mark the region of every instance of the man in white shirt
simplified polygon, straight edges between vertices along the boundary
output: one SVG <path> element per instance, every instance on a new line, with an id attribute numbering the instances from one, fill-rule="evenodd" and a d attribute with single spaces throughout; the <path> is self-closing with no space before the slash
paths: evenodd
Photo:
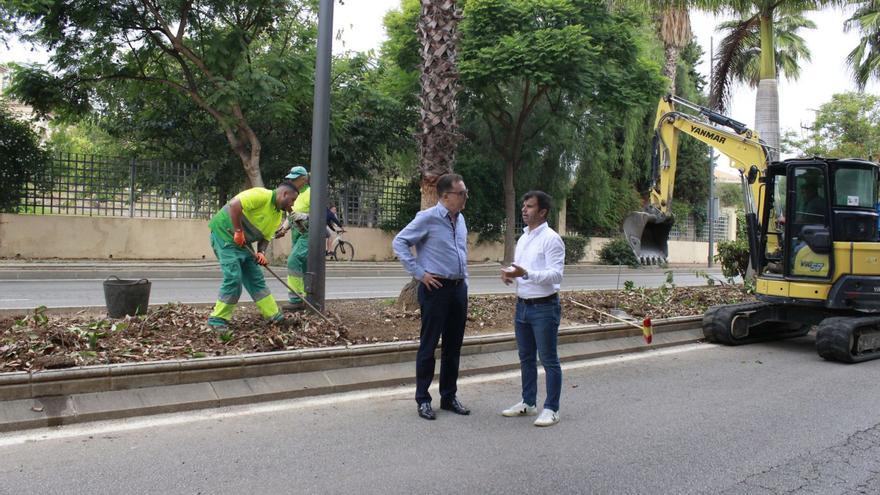
<path id="1" fill-rule="evenodd" d="M 523 196 L 521 214 L 526 227 L 516 246 L 514 261 L 510 267 L 502 270 L 502 281 L 508 285 L 516 283 L 517 299 L 515 321 L 515 331 L 521 365 L 522 389 L 522 401 L 501 412 L 504 416 L 511 417 L 537 414 L 536 400 L 537 390 L 537 370 L 536 355 L 540 357 L 546 378 L 546 397 L 541 415 L 534 421 L 535 426 L 551 426 L 559 422 L 559 402 L 561 390 L 562 374 L 557 352 L 557 341 L 561 310 L 558 293 L 563 276 L 565 247 L 561 237 L 548 226 L 547 219 L 551 206 L 551 196 L 541 191 L 530 191 Z"/>

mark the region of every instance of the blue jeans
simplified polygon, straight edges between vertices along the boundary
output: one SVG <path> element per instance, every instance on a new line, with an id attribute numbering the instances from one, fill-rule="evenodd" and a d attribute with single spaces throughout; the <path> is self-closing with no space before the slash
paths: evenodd
<path id="1" fill-rule="evenodd" d="M 537 385 L 537 371 L 536 354 L 540 359 L 545 372 L 546 382 L 546 398 L 543 407 L 558 412 L 562 380 L 562 373 L 557 351 L 557 340 L 561 314 L 561 307 L 558 299 L 551 302 L 529 305 L 518 301 L 516 306 L 515 331 L 521 365 L 522 387 L 522 401 L 529 405 L 536 405 Z"/>

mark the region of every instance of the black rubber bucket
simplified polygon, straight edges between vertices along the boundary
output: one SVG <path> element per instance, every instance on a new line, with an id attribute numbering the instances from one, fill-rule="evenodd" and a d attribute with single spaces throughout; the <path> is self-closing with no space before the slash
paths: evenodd
<path id="1" fill-rule="evenodd" d="M 148 308 L 151 285 L 151 282 L 146 279 L 134 280 L 123 280 L 111 275 L 103 283 L 107 311 L 110 318 L 121 318 L 127 315 L 137 315 L 146 314 Z"/>

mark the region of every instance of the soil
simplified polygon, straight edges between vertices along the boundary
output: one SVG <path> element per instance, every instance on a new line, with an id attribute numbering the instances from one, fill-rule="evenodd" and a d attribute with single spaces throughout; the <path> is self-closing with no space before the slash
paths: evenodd
<path id="1" fill-rule="evenodd" d="M 232 335 L 220 336 L 206 326 L 209 309 L 177 304 L 164 305 L 141 316 L 111 319 L 99 314 L 80 313 L 63 315 L 46 314 L 45 308 L 39 308 L 27 314 L 0 318 L 0 372 L 30 371 L 98 364 L 197 358 L 248 353 L 418 339 L 420 312 L 399 309 L 392 299 L 329 300 L 325 312 L 331 323 L 312 313 L 300 312 L 286 315 L 284 324 L 271 324 L 262 319 L 254 308 L 240 307 L 230 324 Z M 596 310 L 608 313 L 620 310 L 638 320 L 648 317 L 654 319 L 702 314 L 709 306 L 753 299 L 739 286 L 676 287 L 669 285 L 658 289 L 631 288 L 609 291 L 575 291 L 562 293 L 563 319 L 561 326 L 615 322 L 613 318 L 600 314 Z M 515 298 L 510 295 L 481 295 L 469 297 L 466 336 L 511 331 Z"/>

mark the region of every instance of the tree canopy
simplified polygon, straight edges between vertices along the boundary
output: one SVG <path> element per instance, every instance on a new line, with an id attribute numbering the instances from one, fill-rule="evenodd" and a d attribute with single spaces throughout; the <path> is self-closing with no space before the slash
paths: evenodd
<path id="1" fill-rule="evenodd" d="M 875 160 L 880 159 L 880 97 L 864 93 L 849 92 L 833 95 L 831 101 L 820 106 L 816 114 L 816 118 L 803 137 L 788 136 L 788 146 L 803 156 L 825 156 L 839 158 L 853 157 Z"/>
<path id="2" fill-rule="evenodd" d="M 141 89 L 149 87 L 153 92 L 172 92 L 188 100 L 211 119 L 240 160 L 250 185 L 263 185 L 260 167 L 262 144 L 253 124 L 255 106 L 283 104 L 285 95 L 299 88 L 285 84 L 291 71 L 310 81 L 310 67 L 299 59 L 289 57 L 289 51 L 308 50 L 314 45 L 314 2 L 277 0 L 209 0 L 195 3 L 190 0 L 117 2 L 110 0 L 91 1 L 59 0 L 39 2 L 13 0 L 0 5 L 2 17 L 16 20 L 12 28 L 28 41 L 42 44 L 53 51 L 50 61 L 52 70 L 37 66 L 21 67 L 15 79 L 13 94 L 40 112 L 81 115 L 97 104 L 96 93 L 109 84 L 136 82 Z"/>
<path id="3" fill-rule="evenodd" d="M 5 103 L 0 99 L 0 212 L 18 212 L 18 207 L 26 186 L 37 187 L 46 182 L 49 160 L 49 154 L 40 144 L 39 137 L 27 122 L 14 118 L 6 108 Z"/>

